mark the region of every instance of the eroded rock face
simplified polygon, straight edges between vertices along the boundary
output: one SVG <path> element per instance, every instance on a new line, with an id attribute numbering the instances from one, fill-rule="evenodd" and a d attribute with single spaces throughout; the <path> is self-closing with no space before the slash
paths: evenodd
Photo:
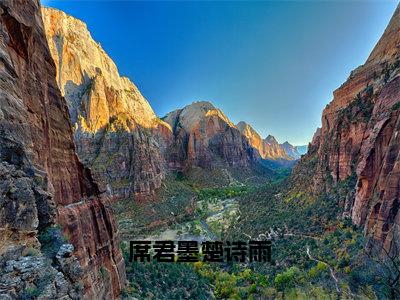
<path id="1" fill-rule="evenodd" d="M 43 15 L 49 47 L 57 68 L 57 82 L 67 101 L 74 128 L 74 136 L 78 154 L 83 163 L 91 167 L 94 177 L 100 184 L 100 190 L 105 191 L 114 198 L 131 198 L 147 200 L 152 197 L 161 185 L 166 173 L 171 170 L 188 170 L 192 166 L 207 168 L 228 166 L 233 167 L 249 167 L 263 159 L 272 160 L 276 163 L 283 164 L 295 158 L 286 153 L 284 148 L 271 136 L 264 140 L 248 125 L 239 123 L 236 127 L 223 112 L 207 102 L 197 102 L 172 112 L 165 117 L 164 121 L 156 117 L 149 104 L 132 82 L 120 76 L 116 66 L 99 44 L 94 41 L 84 23 L 60 11 L 44 7 Z M 266 163 L 262 168 L 268 168 Z"/>
<path id="2" fill-rule="evenodd" d="M 288 156 L 292 159 L 299 159 L 301 156 L 299 152 L 298 151 L 297 147 L 294 146 L 287 141 L 282 144 L 281 145 L 281 146 L 285 151 Z"/>
<path id="3" fill-rule="evenodd" d="M 144 197 L 153 195 L 154 191 L 161 186 L 161 182 L 165 175 L 165 165 L 163 154 L 171 139 L 171 131 L 168 125 L 157 118 L 149 104 L 136 87 L 128 78 L 120 76 L 115 64 L 98 43 L 93 40 L 85 24 L 81 21 L 55 9 L 42 8 L 43 18 L 50 50 L 57 68 L 57 82 L 68 104 L 70 115 L 75 128 L 74 135 L 78 154 L 84 163 L 92 168 L 95 178 L 100 184 L 100 188 L 116 198 L 123 198 L 131 196 Z"/>
<path id="4" fill-rule="evenodd" d="M 255 148 L 263 159 L 274 160 L 290 160 L 297 159 L 301 156 L 296 152 L 298 151 L 292 145 L 287 142 L 283 144 L 279 144 L 273 136 L 269 135 L 266 139 L 262 139 L 260 135 L 248 124 L 242 121 L 235 125 L 245 137 L 247 137 L 252 147 Z"/>
<path id="5" fill-rule="evenodd" d="M 41 254 L 33 252 L 23 255 L 22 247 L 9 248 L 7 252 L 0 257 L 0 299 L 16 299 L 37 297 L 37 299 L 78 299 L 83 297 L 83 286 L 79 283 L 82 278 L 82 270 L 76 258 L 70 252 L 69 257 L 65 257 L 57 259 L 63 264 L 50 265 L 47 257 Z"/>
<path id="6" fill-rule="evenodd" d="M 0 293 L 5 293 L 12 296 L 36 281 L 32 278 L 47 269 L 39 267 L 42 261 L 37 234 L 55 224 L 60 224 L 65 235 L 69 237 L 74 247 L 73 254 L 83 271 L 81 278 L 72 279 L 68 277 L 67 267 L 72 265 L 73 257 L 70 263 L 51 265 L 48 270 L 54 275 L 48 284 L 50 290 L 54 288 L 50 297 L 75 297 L 71 290 L 58 289 L 56 285 L 66 280 L 67 289 L 82 280 L 82 292 L 86 297 L 109 299 L 116 298 L 120 293 L 125 281 L 124 263 L 119 247 L 119 239 L 107 198 L 102 197 L 88 170 L 79 161 L 75 152 L 72 129 L 67 107 L 56 84 L 56 70 L 48 47 L 41 16 L 39 2 L 34 0 L 1 0 L 0 5 L 0 174 L 1 179 L 0 188 L 0 254 L 10 262 L 2 261 L 1 269 L 11 264 L 13 268 L 4 269 L 6 278 L 1 278 L 0 282 L 15 279 L 15 266 L 28 264 L 39 268 L 37 272 L 27 273 L 24 277 L 24 283 L 11 291 L 0 285 Z M 12 249 L 21 246 L 25 249 L 30 247 L 38 251 L 38 257 L 26 259 Z M 108 276 L 101 276 L 100 268 L 106 268 Z"/>
<path id="7" fill-rule="evenodd" d="M 399 205 L 400 189 L 400 85 L 400 8 L 398 7 L 383 35 L 364 65 L 353 71 L 347 81 L 338 89 L 334 93 L 334 99 L 324 110 L 322 118 L 322 127 L 313 138 L 312 147 L 314 154 L 316 147 L 318 161 L 313 178 L 315 191 L 328 190 L 337 183 L 353 176 L 357 176 L 357 184 L 355 188 L 355 197 L 346 206 L 355 224 L 365 226 L 366 234 L 372 237 L 374 244 L 383 245 L 389 250 L 393 238 L 400 238 L 397 233 L 394 237 L 394 230 L 400 223 Z M 304 159 L 312 159 L 311 155 L 307 155 Z"/>
<path id="8" fill-rule="evenodd" d="M 181 169 L 193 165 L 208 168 L 220 163 L 235 167 L 249 167 L 252 163 L 257 162 L 260 158 L 258 151 L 251 146 L 248 140 L 225 115 L 222 111 L 214 107 L 211 103 L 202 101 L 203 102 L 195 102 L 183 108 L 169 113 L 164 119 L 172 128 L 174 136 L 174 142 L 169 151 L 169 168 Z"/>
<path id="9" fill-rule="evenodd" d="M 263 141 L 265 145 L 266 156 L 270 157 L 279 158 L 290 159 L 285 150 L 272 135 L 268 135 Z"/>

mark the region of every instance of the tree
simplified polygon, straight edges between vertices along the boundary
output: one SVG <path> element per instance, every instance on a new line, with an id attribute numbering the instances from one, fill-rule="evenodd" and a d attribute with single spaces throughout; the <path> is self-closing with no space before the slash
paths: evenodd
<path id="1" fill-rule="evenodd" d="M 392 230 L 393 238 L 391 245 L 389 250 L 382 246 L 377 249 L 371 250 L 367 253 L 369 257 L 373 259 L 377 264 L 376 266 L 378 273 L 387 292 L 386 296 L 390 299 L 400 299 L 400 241 L 398 241 L 398 235 L 399 237 L 397 226 L 399 225 L 394 225 L 395 228 Z"/>

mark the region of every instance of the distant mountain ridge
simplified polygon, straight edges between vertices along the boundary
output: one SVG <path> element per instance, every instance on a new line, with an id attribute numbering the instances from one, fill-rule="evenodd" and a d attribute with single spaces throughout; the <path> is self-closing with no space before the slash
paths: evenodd
<path id="1" fill-rule="evenodd" d="M 171 112 L 162 119 L 158 118 L 149 104 L 137 88 L 128 78 L 120 76 L 116 65 L 98 43 L 94 41 L 85 23 L 58 10 L 50 8 L 42 8 L 42 12 L 49 48 L 57 69 L 57 82 L 61 91 L 67 102 L 74 129 L 74 137 L 78 155 L 83 162 L 93 170 L 93 175 L 100 184 L 100 188 L 111 196 L 118 198 L 153 196 L 162 183 L 167 173 L 172 170 L 186 171 L 192 167 L 210 168 L 226 166 L 236 168 L 253 168 L 263 160 L 280 161 L 293 161 L 300 157 L 293 147 L 287 147 L 288 151 L 271 136 L 264 139 L 248 124 L 240 122 L 236 125 L 219 109 L 209 102 L 203 101 L 196 102 Z"/>
<path id="2" fill-rule="evenodd" d="M 294 160 L 299 159 L 301 155 L 299 154 L 297 150 L 294 146 L 287 142 L 280 144 L 273 135 L 268 135 L 264 140 L 261 137 L 253 127 L 245 122 L 241 120 L 236 126 L 241 132 L 244 135 L 248 138 L 252 146 L 257 149 L 263 159 L 275 160 L 279 159 L 288 160 Z"/>
<path id="3" fill-rule="evenodd" d="M 302 155 L 306 154 L 308 150 L 308 145 L 302 145 L 298 146 L 295 146 L 296 149 L 299 154 Z"/>

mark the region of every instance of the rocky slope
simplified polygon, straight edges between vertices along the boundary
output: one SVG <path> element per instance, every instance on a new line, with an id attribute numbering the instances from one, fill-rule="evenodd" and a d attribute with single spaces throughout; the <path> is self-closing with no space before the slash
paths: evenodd
<path id="1" fill-rule="evenodd" d="M 86 298 L 115 299 L 120 293 L 125 281 L 124 263 L 119 248 L 119 239 L 107 198 L 102 197 L 88 170 L 81 164 L 76 156 L 68 110 L 56 83 L 56 69 L 48 48 L 41 16 L 39 2 L 35 0 L 1 0 L 0 5 L 0 191 L 0 298 L 9 297 L 15 298 L 28 297 L 40 293 L 49 299 L 57 298 L 67 299 L 79 297 L 83 294 Z M 55 225 L 61 225 L 62 233 Z"/>
<path id="2" fill-rule="evenodd" d="M 195 102 L 181 109 L 172 112 L 162 119 L 172 127 L 174 138 L 174 143 L 171 148 L 169 159 L 169 166 L 172 168 L 185 168 L 192 165 L 208 168 L 220 163 L 235 167 L 249 167 L 260 158 L 258 151 L 251 146 L 248 140 L 225 115 L 222 111 L 214 107 L 210 102 Z"/>
<path id="3" fill-rule="evenodd" d="M 240 121 L 236 126 L 243 135 L 247 137 L 252 147 L 255 148 L 263 159 L 274 160 L 289 160 L 298 159 L 300 156 L 295 148 L 287 142 L 283 144 L 279 144 L 273 136 L 269 135 L 266 139 L 262 139 L 260 135 L 248 124 L 246 122 Z"/>
<path id="4" fill-rule="evenodd" d="M 281 145 L 281 146 L 285 151 L 288 156 L 293 159 L 298 159 L 302 156 L 301 155 L 298 151 L 297 147 L 294 146 L 287 141 L 282 144 Z"/>
<path id="5" fill-rule="evenodd" d="M 312 188 L 314 192 L 329 191 L 333 186 L 356 177 L 357 184 L 349 194 L 344 204 L 345 209 L 355 224 L 365 226 L 366 234 L 371 237 L 372 244 L 378 246 L 382 245 L 389 249 L 393 239 L 400 238 L 397 228 L 400 223 L 399 209 L 400 205 L 400 70 L 400 8 L 398 7 L 383 35 L 364 64 L 353 71 L 347 81 L 334 92 L 334 99 L 324 110 L 322 118 L 322 127 L 314 137 L 308 153 L 300 164 L 312 161 L 316 162 L 312 178 L 313 182 Z"/>
<path id="6" fill-rule="evenodd" d="M 165 174 L 163 157 L 162 153 L 170 140 L 171 134 L 169 126 L 157 118 L 149 104 L 136 87 L 128 78 L 120 76 L 114 63 L 97 42 L 93 40 L 85 24 L 79 20 L 68 15 L 61 11 L 45 7 L 42 11 L 49 47 L 57 68 L 57 83 L 67 101 L 72 121 L 75 125 L 75 141 L 77 145 L 78 154 L 85 164 L 92 167 L 95 177 L 101 184 L 101 188 L 114 197 L 143 196 L 150 196 L 160 186 Z"/>
<path id="7" fill-rule="evenodd" d="M 285 151 L 278 142 L 273 135 L 269 135 L 262 141 L 265 143 L 267 151 L 266 152 L 267 154 L 265 155 L 272 157 L 284 157 L 288 158 L 288 157 Z"/>
<path id="8" fill-rule="evenodd" d="M 170 113 L 162 120 L 157 118 L 149 104 L 132 82 L 119 75 L 117 68 L 111 59 L 93 39 L 84 23 L 58 10 L 44 7 L 43 16 L 49 47 L 57 68 L 57 82 L 68 104 L 71 117 L 75 129 L 74 134 L 78 154 L 84 164 L 90 166 L 97 181 L 101 183 L 100 188 L 115 198 L 128 198 L 132 196 L 141 199 L 147 199 L 155 194 L 169 170 L 184 171 L 196 166 L 208 169 L 212 167 L 250 167 L 259 163 L 260 159 L 283 160 L 293 160 L 276 140 L 270 137 L 264 140 L 246 123 L 246 131 L 240 123 L 236 126 L 218 109 L 208 102 L 197 102 Z"/>

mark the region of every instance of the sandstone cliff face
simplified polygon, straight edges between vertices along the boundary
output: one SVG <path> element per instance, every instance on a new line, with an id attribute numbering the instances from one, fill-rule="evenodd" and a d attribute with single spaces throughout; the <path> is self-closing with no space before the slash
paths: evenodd
<path id="1" fill-rule="evenodd" d="M 288 156 L 293 159 L 299 159 L 301 156 L 297 149 L 297 147 L 293 146 L 293 145 L 286 141 L 287 142 L 284 142 L 281 146 L 285 151 Z"/>
<path id="2" fill-rule="evenodd" d="M 19 298 L 24 289 L 37 285 L 42 275 L 49 275 L 46 282 L 45 291 L 49 298 L 61 297 L 65 299 L 78 296 L 73 290 L 73 284 L 83 283 L 83 294 L 87 297 L 110 299 L 118 297 L 125 280 L 123 259 L 119 247 L 118 233 L 106 198 L 100 196 L 97 185 L 93 181 L 89 170 L 84 168 L 76 156 L 72 135 L 73 134 L 67 107 L 56 84 L 56 70 L 48 48 L 41 17 L 39 1 L 34 0 L 0 0 L 0 190 L 0 253 L 2 257 L 0 264 L 0 293 Z M 42 233 L 55 224 L 60 224 L 64 235 L 69 237 L 69 243 L 60 248 L 51 265 L 45 263 L 37 237 L 38 233 Z M 38 251 L 38 256 L 22 257 L 29 247 Z M 72 264 L 77 271 L 81 268 L 83 272 L 72 272 Z M 106 275 L 102 276 L 101 270 L 105 270 Z"/>
<path id="3" fill-rule="evenodd" d="M 285 150 L 278 142 L 273 135 L 268 135 L 263 141 L 265 145 L 266 152 L 266 156 L 278 158 L 290 159 Z"/>
<path id="4" fill-rule="evenodd" d="M 255 148 L 263 159 L 274 160 L 294 160 L 300 158 L 300 156 L 295 147 L 287 142 L 283 144 L 279 144 L 273 136 L 269 135 L 266 139 L 262 139 L 260 135 L 248 124 L 242 121 L 235 125 L 243 135 L 247 137 L 252 147 Z"/>
<path id="5" fill-rule="evenodd" d="M 85 164 L 92 167 L 96 179 L 100 182 L 100 187 L 114 197 L 143 196 L 150 196 L 160 186 L 165 174 L 163 152 L 170 142 L 171 134 L 169 126 L 157 118 L 149 104 L 136 87 L 130 80 L 119 75 L 116 65 L 104 51 L 99 44 L 94 41 L 84 23 L 60 11 L 44 7 L 42 11 L 49 47 L 57 68 L 57 82 L 68 104 L 70 115 L 75 127 L 75 138 L 78 154 Z"/>
<path id="6" fill-rule="evenodd" d="M 383 35 L 364 65 L 353 71 L 347 81 L 338 89 L 334 93 L 334 99 L 324 110 L 322 118 L 322 129 L 313 137 L 312 149 L 317 148 L 316 155 L 318 161 L 314 178 L 314 191 L 329 190 L 331 186 L 356 175 L 357 181 L 354 196 L 346 201 L 346 207 L 355 224 L 365 226 L 366 234 L 371 236 L 375 245 L 383 245 L 389 250 L 393 238 L 400 238 L 399 233 L 395 233 L 395 229 L 400 223 L 399 205 L 400 187 L 400 72 L 400 8 L 398 7 Z M 304 159 L 311 159 L 309 155 Z"/>
<path id="7" fill-rule="evenodd" d="M 260 158 L 258 151 L 251 146 L 248 140 L 224 114 L 222 111 L 216 108 L 210 102 L 195 102 L 181 109 L 170 113 L 163 119 L 172 127 L 174 138 L 174 143 L 171 147 L 168 161 L 170 167 L 179 169 L 194 165 L 206 168 L 209 168 L 221 162 L 230 166 L 237 167 L 248 167 Z"/>
<path id="8" fill-rule="evenodd" d="M 257 150 L 261 157 L 265 159 L 266 157 L 265 149 L 265 145 L 260 135 L 248 124 L 242 121 L 237 124 L 236 125 L 237 129 L 248 139 L 251 146 Z"/>

